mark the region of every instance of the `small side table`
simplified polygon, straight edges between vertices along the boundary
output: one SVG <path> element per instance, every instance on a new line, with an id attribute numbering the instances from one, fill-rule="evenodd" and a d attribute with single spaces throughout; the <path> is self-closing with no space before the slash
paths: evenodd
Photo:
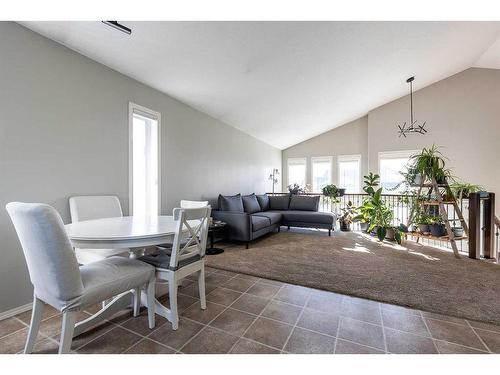
<path id="1" fill-rule="evenodd" d="M 225 222 L 217 221 L 215 221 L 210 225 L 208 229 L 208 233 L 210 237 L 210 248 L 206 248 L 206 254 L 209 255 L 214 255 L 219 254 L 224 252 L 224 249 L 220 248 L 216 248 L 214 247 L 214 243 L 215 233 L 220 232 L 225 228 L 226 224 Z"/>

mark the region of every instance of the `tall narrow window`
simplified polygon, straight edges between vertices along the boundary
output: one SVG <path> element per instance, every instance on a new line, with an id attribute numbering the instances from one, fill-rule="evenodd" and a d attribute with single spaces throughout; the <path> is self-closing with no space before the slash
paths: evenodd
<path id="1" fill-rule="evenodd" d="M 291 158 L 287 160 L 288 168 L 288 185 L 298 184 L 301 187 L 305 187 L 306 181 L 306 158 Z"/>
<path id="2" fill-rule="evenodd" d="M 311 157 L 312 171 L 312 188 L 313 192 L 322 192 L 323 187 L 331 183 L 332 179 L 332 157 Z"/>
<path id="3" fill-rule="evenodd" d="M 413 154 L 417 151 L 392 151 L 390 152 L 379 152 L 379 163 L 380 185 L 383 189 L 384 192 L 390 192 L 397 193 L 401 192 L 404 187 L 396 188 L 404 179 L 400 172 L 405 171 L 410 157 Z"/>
<path id="4" fill-rule="evenodd" d="M 343 155 L 338 157 L 338 184 L 340 188 L 345 188 L 347 193 L 360 193 L 360 173 L 361 155 Z"/>
<path id="5" fill-rule="evenodd" d="M 130 197 L 130 207 L 131 213 L 135 216 L 153 216 L 158 215 L 160 211 L 159 162 L 160 151 L 159 144 L 160 125 L 161 117 L 159 113 L 133 103 L 129 103 L 129 131 L 130 143 L 129 147 Z"/>

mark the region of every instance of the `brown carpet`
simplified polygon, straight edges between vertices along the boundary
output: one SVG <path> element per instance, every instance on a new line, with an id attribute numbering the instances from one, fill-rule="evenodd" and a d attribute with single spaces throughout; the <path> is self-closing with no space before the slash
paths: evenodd
<path id="1" fill-rule="evenodd" d="M 253 242 L 248 250 L 238 243 L 223 243 L 224 253 L 206 258 L 208 266 L 304 286 L 341 293 L 453 316 L 500 324 L 500 266 L 467 258 L 455 259 L 452 253 L 406 241 L 402 246 L 390 243 L 381 244 L 365 234 L 357 233 L 336 233 L 330 238 L 319 232 L 305 233 L 282 232 L 271 234 Z"/>

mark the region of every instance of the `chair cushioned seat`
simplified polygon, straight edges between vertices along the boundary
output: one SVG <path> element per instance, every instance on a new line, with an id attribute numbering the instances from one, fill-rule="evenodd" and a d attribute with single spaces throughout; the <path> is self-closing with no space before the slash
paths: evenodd
<path id="1" fill-rule="evenodd" d="M 288 211 L 280 211 L 283 217 L 284 222 L 303 222 L 323 224 L 334 224 L 335 215 L 331 213 L 324 212 L 302 211 L 286 210 Z"/>
<path id="2" fill-rule="evenodd" d="M 252 229 L 253 232 L 263 229 L 270 226 L 271 225 L 270 220 L 269 218 L 261 216 L 251 215 Z"/>
<path id="3" fill-rule="evenodd" d="M 83 249 L 75 248 L 75 254 L 77 258 L 79 264 L 83 265 L 109 258 L 112 256 L 117 256 L 128 257 L 128 250 L 126 249 Z"/>
<path id="4" fill-rule="evenodd" d="M 64 310 L 72 310 L 82 306 L 86 306 L 103 301 L 119 294 L 135 288 L 139 285 L 146 284 L 155 277 L 155 268 L 138 260 L 121 257 L 113 256 L 100 261 L 94 262 L 80 267 L 81 276 L 83 287 L 83 294 L 72 301 Z"/>
<path id="5" fill-rule="evenodd" d="M 258 212 L 251 215 L 254 216 L 259 216 L 268 218 L 270 221 L 270 225 L 278 224 L 282 219 L 282 214 L 278 212 L 272 212 L 266 211 L 268 212 Z"/>
<path id="6" fill-rule="evenodd" d="M 165 269 L 169 269 L 170 265 L 170 260 L 171 256 L 167 251 L 159 250 L 158 252 L 140 257 L 139 260 L 159 268 Z M 189 258 L 179 261 L 177 269 L 181 268 L 185 266 L 200 260 L 201 258 L 199 254 L 196 254 Z"/>

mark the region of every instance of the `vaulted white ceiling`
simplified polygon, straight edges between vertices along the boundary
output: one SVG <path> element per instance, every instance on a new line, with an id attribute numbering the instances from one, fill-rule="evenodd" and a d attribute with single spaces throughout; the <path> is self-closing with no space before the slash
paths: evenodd
<path id="1" fill-rule="evenodd" d="M 416 90 L 473 66 L 500 68 L 500 40 L 500 22 L 131 22 L 121 21 L 133 30 L 130 36 L 115 30 L 100 22 L 25 22 L 21 24 L 86 56 L 150 86 L 276 147 L 283 149 L 364 115 L 372 109 L 407 94 L 406 78 L 414 74 Z"/>

